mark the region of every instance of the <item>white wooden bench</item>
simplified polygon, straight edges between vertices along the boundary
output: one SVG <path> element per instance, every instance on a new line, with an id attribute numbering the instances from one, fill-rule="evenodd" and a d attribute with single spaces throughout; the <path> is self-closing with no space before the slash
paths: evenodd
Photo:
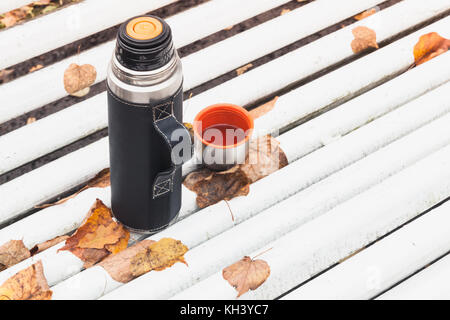
<path id="1" fill-rule="evenodd" d="M 254 122 L 258 134 L 276 133 L 289 162 L 288 166 L 251 185 L 249 195 L 221 202 L 201 210 L 196 205 L 194 193 L 183 187 L 183 204 L 178 223 L 149 239 L 170 237 L 180 240 L 190 248 L 185 257 L 189 267 L 179 264 L 160 272 L 150 272 L 126 284 L 113 280 L 103 268 L 96 266 L 83 271 L 83 261 L 66 251 L 57 253 L 61 243 L 0 273 L 0 284 L 18 271 L 41 259 L 54 299 L 169 299 L 234 299 L 237 293 L 222 277 L 222 269 L 247 255 L 268 261 L 272 273 L 262 286 L 243 295 L 241 299 L 311 299 L 315 298 L 350 299 L 395 298 L 450 298 L 450 290 L 440 280 L 450 278 L 447 253 L 450 249 L 448 203 L 443 203 L 450 195 L 450 53 L 446 53 L 410 70 L 414 62 L 413 49 L 420 36 L 433 31 L 450 39 L 450 2 L 446 0 L 403 0 L 367 18 L 331 33 L 185 100 L 184 122 L 190 122 L 203 107 L 219 102 L 228 102 L 250 107 L 279 95 L 275 108 Z M 27 248 L 78 228 L 96 197 L 110 205 L 110 188 L 90 188 L 63 204 L 35 211 L 34 206 L 47 202 L 85 183 L 108 165 L 108 141 L 106 137 L 56 159 L 0 185 L 0 246 L 11 239 L 22 239 Z M 182 58 L 185 75 L 185 92 L 340 22 L 384 2 L 380 0 L 316 0 Z M 0 70 L 115 25 L 135 15 L 142 14 L 177 1 L 173 0 L 85 1 L 0 32 Z M 0 136 L 0 176 L 97 132 L 107 127 L 106 93 L 102 92 L 32 123 Z M 104 80 L 114 41 L 110 41 L 0 86 L 0 123 L 4 123 L 66 96 L 61 76 L 71 62 L 93 64 L 98 71 L 97 82 Z M 211 0 L 167 18 L 173 30 L 175 45 L 180 48 L 221 30 L 289 2 L 285 0 Z M 375 30 L 380 49 L 355 55 L 350 47 L 355 26 L 365 26 Z M 0 5 L 0 11 L 12 9 L 29 1 L 7 0 Z M 183 167 L 185 175 L 195 167 L 189 163 Z M 108 8 L 107 14 L 97 14 L 106 3 Z M 51 32 L 56 26 L 62 28 L 61 32 Z M 430 268 L 420 270 L 440 258 Z"/>

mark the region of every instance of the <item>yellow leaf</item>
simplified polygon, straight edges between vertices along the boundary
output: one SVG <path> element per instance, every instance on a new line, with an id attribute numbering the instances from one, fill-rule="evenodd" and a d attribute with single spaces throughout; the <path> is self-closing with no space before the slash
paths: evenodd
<path id="1" fill-rule="evenodd" d="M 140 252 L 133 257 L 130 268 L 133 276 L 137 277 L 150 271 L 160 271 L 172 266 L 173 265 L 178 262 L 186 263 L 184 260 L 184 255 L 189 249 L 180 241 L 169 238 L 164 238 L 156 242 L 151 243 L 145 251 Z"/>
<path id="2" fill-rule="evenodd" d="M 67 239 L 64 247 L 60 249 L 70 251 L 85 262 L 88 267 L 98 262 L 110 254 L 115 254 L 125 249 L 127 246 L 130 234 L 121 224 L 113 220 L 111 210 L 107 207 L 101 201 L 97 199 L 95 204 L 91 208 L 87 218 L 84 222 L 71 237 Z"/>
<path id="3" fill-rule="evenodd" d="M 44 276 L 42 262 L 38 260 L 38 262 L 19 272 L 4 282 L 0 288 L 0 300 L 51 300 L 52 292 L 49 288 L 47 281 Z"/>

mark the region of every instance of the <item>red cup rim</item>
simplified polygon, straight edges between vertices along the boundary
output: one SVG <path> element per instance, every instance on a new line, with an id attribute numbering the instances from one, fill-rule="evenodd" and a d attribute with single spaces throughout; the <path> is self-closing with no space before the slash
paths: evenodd
<path id="1" fill-rule="evenodd" d="M 242 107 L 233 104 L 225 103 L 218 103 L 220 104 L 215 104 L 207 107 L 201 110 L 196 116 L 194 120 L 193 128 L 194 134 L 204 145 L 219 149 L 229 149 L 234 148 L 243 144 L 247 142 L 250 138 L 253 132 L 254 126 L 254 121 L 252 116 L 247 110 Z M 213 110 L 217 110 L 218 109 L 224 109 L 238 113 L 245 117 L 249 126 L 248 133 L 245 138 L 241 141 L 235 144 L 231 145 L 217 145 L 213 143 L 210 143 L 203 139 L 202 134 L 198 132 L 197 127 L 195 123 L 199 122 L 205 115 Z"/>

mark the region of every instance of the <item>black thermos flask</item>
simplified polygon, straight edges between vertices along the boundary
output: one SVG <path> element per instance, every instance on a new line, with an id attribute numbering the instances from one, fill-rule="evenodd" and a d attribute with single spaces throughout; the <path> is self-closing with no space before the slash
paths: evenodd
<path id="1" fill-rule="evenodd" d="M 121 26 L 118 33 L 116 47 L 108 71 L 107 81 L 108 95 L 108 109 L 111 185 L 111 201 L 113 214 L 117 220 L 133 231 L 146 233 L 155 232 L 168 226 L 175 220 L 181 207 L 182 164 L 192 157 L 190 132 L 182 125 L 183 80 L 181 63 L 173 44 L 171 30 L 167 23 L 158 17 L 147 15 L 131 19 Z"/>

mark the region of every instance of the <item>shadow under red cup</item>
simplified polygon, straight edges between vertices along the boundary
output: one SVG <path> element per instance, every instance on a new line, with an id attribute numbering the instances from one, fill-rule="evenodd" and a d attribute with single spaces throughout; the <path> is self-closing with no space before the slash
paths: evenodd
<path id="1" fill-rule="evenodd" d="M 235 165 L 244 163 L 248 154 L 249 148 L 249 141 L 253 132 L 254 126 L 254 122 L 249 112 L 245 109 L 236 105 L 223 103 L 210 106 L 199 112 L 195 118 L 193 123 L 195 153 L 198 160 L 209 169 L 217 171 L 227 170 Z"/>

